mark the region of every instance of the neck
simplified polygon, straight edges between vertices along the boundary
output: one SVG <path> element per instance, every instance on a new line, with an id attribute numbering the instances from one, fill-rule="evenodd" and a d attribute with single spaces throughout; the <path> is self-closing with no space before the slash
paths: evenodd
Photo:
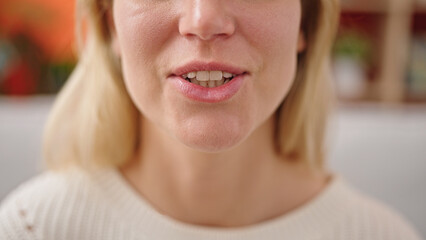
<path id="1" fill-rule="evenodd" d="M 181 221 L 193 224 L 211 226 L 230 227 L 248 225 L 277 217 L 299 206 L 317 194 L 325 186 L 325 173 L 311 171 L 304 164 L 286 161 L 277 155 L 273 147 L 273 119 L 271 118 L 258 128 L 245 140 L 237 146 L 227 151 L 216 153 L 209 153 L 197 151 L 189 148 L 164 133 L 153 124 L 145 120 L 141 125 L 141 142 L 138 153 L 133 160 L 121 169 L 123 174 L 139 193 L 159 212 Z"/>

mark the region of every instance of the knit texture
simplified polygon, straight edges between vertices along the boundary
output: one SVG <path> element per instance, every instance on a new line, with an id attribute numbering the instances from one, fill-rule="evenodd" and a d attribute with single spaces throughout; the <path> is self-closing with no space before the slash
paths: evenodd
<path id="1" fill-rule="evenodd" d="M 387 206 L 365 196 L 348 186 L 341 177 L 335 176 L 324 191 L 303 206 L 284 215 L 261 223 L 239 228 L 221 228 L 197 226 L 181 222 L 158 212 L 131 187 L 116 169 L 97 170 L 90 173 L 82 170 L 74 169 L 66 172 L 47 172 L 22 185 L 5 199 L 0 208 L 0 240 L 7 240 L 163 240 L 211 240 L 215 239 L 232 240 L 286 239 L 297 240 L 417 240 L 421 239 L 403 219 Z"/>

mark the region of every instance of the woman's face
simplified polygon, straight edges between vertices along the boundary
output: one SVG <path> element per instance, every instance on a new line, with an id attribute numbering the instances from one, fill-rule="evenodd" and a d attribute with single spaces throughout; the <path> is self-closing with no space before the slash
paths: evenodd
<path id="1" fill-rule="evenodd" d="M 297 53 L 304 46 L 300 31 L 301 9 L 300 0 L 113 0 L 113 13 L 118 51 L 121 57 L 123 73 L 128 92 L 143 116 L 171 136 L 187 146 L 201 151 L 218 152 L 228 149 L 240 143 L 271 116 L 287 94 L 292 84 L 295 74 Z"/>

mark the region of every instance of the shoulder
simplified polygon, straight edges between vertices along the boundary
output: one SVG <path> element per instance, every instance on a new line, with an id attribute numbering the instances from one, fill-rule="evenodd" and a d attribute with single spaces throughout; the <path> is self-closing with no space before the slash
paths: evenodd
<path id="1" fill-rule="evenodd" d="M 47 171 L 27 181 L 22 184 L 8 195 L 3 202 L 0 209 L 3 211 L 12 205 L 21 205 L 23 208 L 38 205 L 43 205 L 51 201 L 57 201 L 61 198 L 69 198 L 70 196 L 81 195 L 84 191 L 86 189 L 90 187 L 90 178 L 84 171 L 75 169 L 71 169 L 64 171 Z"/>
<path id="2" fill-rule="evenodd" d="M 342 189 L 345 193 L 347 201 L 343 204 L 345 207 L 345 213 L 343 218 L 337 223 L 338 227 L 343 234 L 348 234 L 352 237 L 348 239 L 370 239 L 397 240 L 401 239 L 408 240 L 420 240 L 419 236 L 404 217 L 394 209 L 388 205 L 378 200 L 364 194 L 342 182 Z"/>
<path id="3" fill-rule="evenodd" d="M 15 190 L 4 200 L 0 206 L 0 239 L 46 239 L 43 237 L 53 235 L 48 231 L 59 231 L 64 227 L 64 222 L 69 226 L 83 220 L 86 216 L 80 212 L 94 207 L 99 195 L 90 175 L 81 170 L 71 169 L 66 171 L 58 172 L 48 171 L 32 179 L 21 185 Z"/>

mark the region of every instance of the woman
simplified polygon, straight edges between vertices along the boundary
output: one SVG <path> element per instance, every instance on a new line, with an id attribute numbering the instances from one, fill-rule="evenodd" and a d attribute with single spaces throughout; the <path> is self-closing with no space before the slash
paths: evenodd
<path id="1" fill-rule="evenodd" d="M 326 170 L 324 144 L 325 126 L 332 95 L 327 69 L 328 57 L 338 18 L 337 0 L 179 0 L 175 1 L 133 0 L 80 0 L 78 4 L 79 21 L 86 15 L 88 31 L 78 66 L 56 102 L 47 125 L 45 140 L 45 157 L 51 170 L 22 186 L 5 201 L 1 211 L 0 237 L 8 239 L 419 239 L 404 221 L 384 206 L 350 189 L 342 179 Z"/>

